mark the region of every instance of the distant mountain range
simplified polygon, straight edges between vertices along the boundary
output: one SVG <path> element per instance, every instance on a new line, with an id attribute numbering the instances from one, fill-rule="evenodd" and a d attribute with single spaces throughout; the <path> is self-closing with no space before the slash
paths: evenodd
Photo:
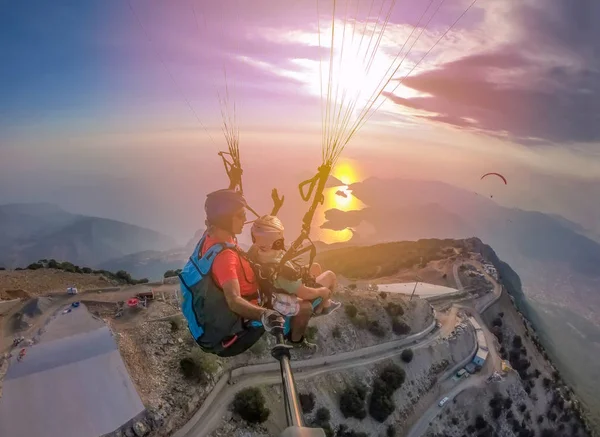
<path id="1" fill-rule="evenodd" d="M 494 248 L 498 255 L 515 269 L 523 280 L 526 293 L 539 299 L 569 308 L 600 324 L 600 244 L 588 237 L 586 231 L 578 225 L 559 216 L 500 206 L 487 197 L 440 182 L 396 179 L 386 180 L 372 178 L 348 187 L 353 194 L 369 207 L 359 211 L 348 211 L 330 210 L 325 213 L 327 221 L 322 227 L 336 230 L 355 227 L 366 221 L 375 232 L 368 234 L 355 234 L 347 245 L 409 240 L 417 240 L 423 238 L 459 238 L 477 237 Z"/>
<path id="2" fill-rule="evenodd" d="M 81 266 L 97 267 L 107 260 L 147 250 L 164 251 L 177 245 L 173 239 L 156 231 L 113 220 L 69 213 L 52 204 L 38 203 L 40 204 L 14 204 L 0 205 L 0 266 L 11 268 L 22 267 L 41 259 L 55 259 L 61 261 L 68 261 Z"/>

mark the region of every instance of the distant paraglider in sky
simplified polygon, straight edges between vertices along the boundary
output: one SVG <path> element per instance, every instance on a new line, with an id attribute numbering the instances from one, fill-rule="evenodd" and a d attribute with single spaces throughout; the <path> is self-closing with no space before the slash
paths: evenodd
<path id="1" fill-rule="evenodd" d="M 348 196 L 348 194 L 342 190 L 338 190 L 335 194 L 338 196 L 345 198 L 349 197 Z"/>
<path id="2" fill-rule="evenodd" d="M 481 179 L 482 180 L 486 177 L 492 175 L 493 175 L 497 176 L 503 180 L 505 185 L 507 185 L 507 181 L 505 177 L 502 174 L 494 172 L 489 172 L 491 173 L 487 173 L 482 176 Z"/>
<path id="3" fill-rule="evenodd" d="M 504 183 L 506 185 L 507 185 L 507 181 L 505 177 L 501 174 L 496 172 L 491 172 L 483 175 L 483 176 L 479 179 L 482 180 L 488 176 L 496 176 L 500 178 Z M 493 195 L 490 195 L 490 198 L 493 198 Z"/>

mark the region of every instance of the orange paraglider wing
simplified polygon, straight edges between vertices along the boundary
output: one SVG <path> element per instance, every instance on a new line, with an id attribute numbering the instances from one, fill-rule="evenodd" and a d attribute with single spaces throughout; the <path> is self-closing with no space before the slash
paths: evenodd
<path id="1" fill-rule="evenodd" d="M 494 172 L 490 172 L 492 173 L 487 173 L 482 176 L 481 179 L 485 178 L 487 176 L 491 175 L 495 175 L 499 177 L 504 181 L 505 185 L 507 185 L 507 181 L 505 177 L 502 174 Z"/>

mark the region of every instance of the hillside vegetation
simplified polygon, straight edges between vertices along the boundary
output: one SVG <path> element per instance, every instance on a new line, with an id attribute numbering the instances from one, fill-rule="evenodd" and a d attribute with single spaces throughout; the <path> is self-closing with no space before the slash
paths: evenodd
<path id="1" fill-rule="evenodd" d="M 318 255 L 316 259 L 325 269 L 332 270 L 350 279 L 358 280 L 393 275 L 404 269 L 416 266 L 422 267 L 432 261 L 444 259 L 456 253 L 454 247 L 461 251 L 465 242 L 449 239 L 424 239 L 413 242 L 409 241 L 377 244 L 372 246 L 350 247 L 331 250 Z"/>

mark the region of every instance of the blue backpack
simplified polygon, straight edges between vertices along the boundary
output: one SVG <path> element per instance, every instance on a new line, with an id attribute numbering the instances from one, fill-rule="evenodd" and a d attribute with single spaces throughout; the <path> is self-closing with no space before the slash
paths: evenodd
<path id="1" fill-rule="evenodd" d="M 230 310 L 223 292 L 214 281 L 211 271 L 214 260 L 218 254 L 225 250 L 233 250 L 240 255 L 237 247 L 230 243 L 222 243 L 211 246 L 204 255 L 200 256 L 200 252 L 206 237 L 206 232 L 196 246 L 193 253 L 179 275 L 181 293 L 182 297 L 181 309 L 186 319 L 190 333 L 203 350 L 223 356 L 235 355 L 244 351 L 257 341 L 264 331 L 261 324 L 257 322 L 246 323 L 242 318 Z M 247 337 L 243 344 L 232 348 L 233 344 L 243 337 Z M 225 352 L 229 348 L 233 349 L 235 353 Z M 251 331 L 253 335 L 247 336 Z"/>

